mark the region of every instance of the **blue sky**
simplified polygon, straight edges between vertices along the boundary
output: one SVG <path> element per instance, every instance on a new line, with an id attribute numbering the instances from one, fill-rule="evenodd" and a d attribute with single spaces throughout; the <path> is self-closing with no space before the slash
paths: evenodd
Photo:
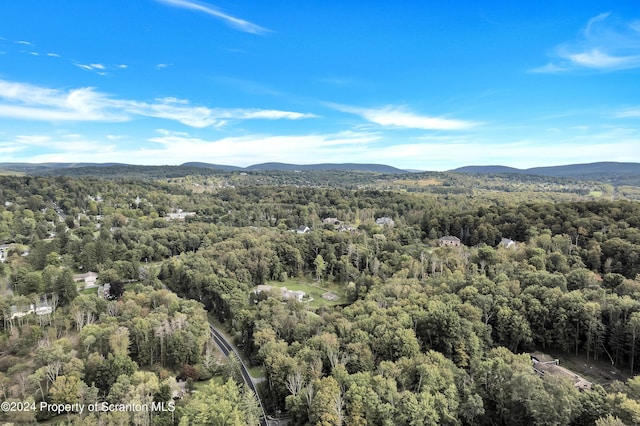
<path id="1" fill-rule="evenodd" d="M 409 169 L 444 170 L 471 164 L 500 164 L 520 168 L 601 161 L 640 161 L 640 4 L 637 0 L 562 2 L 459 1 L 455 2 L 308 0 L 300 3 L 280 0 L 229 1 L 163 0 L 56 1 L 42 0 L 0 1 L 0 162 L 118 162 L 134 164 L 178 164 L 195 161 L 243 166 L 271 161 L 305 164 L 325 162 L 381 163 Z"/>

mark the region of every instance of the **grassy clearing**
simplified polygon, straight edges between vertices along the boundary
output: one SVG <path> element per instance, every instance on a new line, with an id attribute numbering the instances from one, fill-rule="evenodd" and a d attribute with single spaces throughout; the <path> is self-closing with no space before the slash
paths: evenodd
<path id="1" fill-rule="evenodd" d="M 285 282 L 273 281 L 266 283 L 274 287 L 281 288 L 285 287 L 291 291 L 301 291 L 305 292 L 305 296 L 303 302 L 308 304 L 312 308 L 316 308 L 328 306 L 334 306 L 340 304 L 345 303 L 346 299 L 346 294 L 345 287 L 322 282 L 318 283 L 314 281 L 296 278 L 289 278 Z M 331 292 L 338 296 L 338 299 L 333 301 L 324 299 L 322 295 L 327 292 Z M 312 297 L 312 301 L 308 299 Z"/>
<path id="2" fill-rule="evenodd" d="M 414 180 L 404 179 L 398 179 L 391 182 L 395 185 L 400 185 L 412 187 L 416 187 L 437 186 L 442 184 L 442 181 L 432 178 L 428 179 L 418 179 Z"/>
<path id="3" fill-rule="evenodd" d="M 560 358 L 560 365 L 580 375 L 593 383 L 606 387 L 616 380 L 625 381 L 631 376 L 627 372 L 612 366 L 608 358 L 601 358 L 597 361 L 589 360 L 588 362 L 584 356 L 578 356 L 567 354 L 563 354 Z"/>
<path id="4" fill-rule="evenodd" d="M 248 368 L 250 376 L 257 379 L 262 378 L 266 377 L 265 376 L 264 368 L 261 366 L 256 366 Z"/>

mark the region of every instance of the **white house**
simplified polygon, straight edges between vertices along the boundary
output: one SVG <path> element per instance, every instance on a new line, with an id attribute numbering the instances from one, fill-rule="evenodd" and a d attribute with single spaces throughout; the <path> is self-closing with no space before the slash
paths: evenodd
<path id="1" fill-rule="evenodd" d="M 376 224 L 377 224 L 382 227 L 393 227 L 395 224 L 394 220 L 392 218 L 386 217 L 381 217 L 376 219 Z"/>
<path id="2" fill-rule="evenodd" d="M 184 220 L 188 217 L 196 216 L 196 212 L 186 212 L 181 209 L 177 209 L 175 212 L 169 213 L 166 216 L 166 220 Z"/>
<path id="3" fill-rule="evenodd" d="M 278 288 L 282 297 L 286 299 L 295 299 L 298 301 L 302 302 L 303 298 L 306 293 L 303 291 L 290 291 L 285 287 L 281 287 L 283 288 Z M 273 290 L 273 287 L 269 285 L 258 285 L 256 289 L 253 291 L 256 295 L 264 291 L 269 292 Z"/>
<path id="4" fill-rule="evenodd" d="M 34 313 L 37 315 L 45 315 L 53 313 L 53 307 L 49 303 L 45 301 L 46 302 L 39 302 L 37 305 L 31 304 L 28 306 L 23 306 L 19 307 L 16 305 L 12 305 L 10 308 L 11 317 L 12 319 L 24 317 L 25 316 Z"/>
<path id="5" fill-rule="evenodd" d="M 110 283 L 106 283 L 103 285 L 98 286 L 97 295 L 100 298 L 104 299 L 108 299 L 109 297 L 110 287 Z"/>
<path id="6" fill-rule="evenodd" d="M 8 254 L 10 246 L 5 244 L 1 244 L 3 245 L 0 245 L 0 262 L 5 262 L 8 257 Z"/>
<path id="7" fill-rule="evenodd" d="M 307 226 L 301 225 L 303 226 L 298 227 L 296 231 L 297 234 L 305 234 L 309 232 L 310 232 L 310 228 Z"/>
<path id="8" fill-rule="evenodd" d="M 458 237 L 452 236 L 444 236 L 439 239 L 439 246 L 443 247 L 447 246 L 448 247 L 458 247 L 461 245 L 461 241 Z"/>
<path id="9" fill-rule="evenodd" d="M 84 274 L 77 274 L 73 276 L 74 282 L 84 282 L 84 287 L 87 288 L 93 288 L 97 286 L 96 283 L 98 276 L 99 275 L 95 272 L 91 272 L 91 271 Z"/>
<path id="10" fill-rule="evenodd" d="M 507 249 L 516 249 L 517 247 L 517 243 L 514 241 L 508 238 L 502 238 L 499 244 L 499 246 L 503 247 Z"/>

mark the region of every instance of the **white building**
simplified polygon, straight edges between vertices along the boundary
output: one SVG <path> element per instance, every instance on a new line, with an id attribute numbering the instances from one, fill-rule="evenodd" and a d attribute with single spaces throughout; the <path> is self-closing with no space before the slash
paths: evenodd
<path id="1" fill-rule="evenodd" d="M 285 287 L 280 288 L 276 289 L 280 291 L 281 296 L 285 299 L 295 299 L 301 303 L 306 293 L 303 291 L 293 291 L 289 290 Z M 269 285 L 260 285 L 253 291 L 255 295 L 265 291 L 270 292 L 275 288 Z"/>

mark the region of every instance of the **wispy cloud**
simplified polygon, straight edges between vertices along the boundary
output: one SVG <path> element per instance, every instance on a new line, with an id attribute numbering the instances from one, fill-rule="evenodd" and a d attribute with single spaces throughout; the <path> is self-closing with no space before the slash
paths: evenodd
<path id="1" fill-rule="evenodd" d="M 135 115 L 145 116 L 175 120 L 189 126 L 198 128 L 211 127 L 220 127 L 226 124 L 231 120 L 264 119 L 284 119 L 295 120 L 315 117 L 314 115 L 289 111 L 253 109 L 237 109 L 211 108 L 200 106 L 191 106 L 188 100 L 172 98 L 161 98 L 152 103 L 140 102 L 132 102 L 124 106 L 125 110 Z"/>
<path id="2" fill-rule="evenodd" d="M 242 109 L 238 110 L 229 110 L 225 113 L 231 118 L 250 119 L 266 119 L 270 120 L 277 119 L 285 119 L 296 120 L 306 118 L 315 118 L 316 115 L 308 113 L 301 113 L 288 111 L 272 110 L 246 109 Z"/>
<path id="3" fill-rule="evenodd" d="M 640 107 L 636 107 L 634 108 L 628 108 L 624 110 L 620 111 L 615 114 L 615 117 L 620 118 L 640 118 Z"/>
<path id="4" fill-rule="evenodd" d="M 0 153 L 4 144 L 7 154 L 4 161 L 55 162 L 94 162 L 97 154 L 101 161 L 142 164 L 179 164 L 195 160 L 244 166 L 266 161 L 282 161 L 305 164 L 317 162 L 319 158 L 329 162 L 345 162 L 346 158 L 371 159 L 370 145 L 378 141 L 381 137 L 374 133 L 348 131 L 324 134 L 278 135 L 263 135 L 257 134 L 217 139 L 207 139 L 193 136 L 188 133 L 159 129 L 155 135 L 144 140 L 123 135 L 115 137 L 108 135 L 97 137 L 65 134 L 53 135 L 20 135 L 12 139 L 0 138 Z M 33 151 L 39 152 L 34 157 Z"/>
<path id="5" fill-rule="evenodd" d="M 92 71 L 97 73 L 100 75 L 106 75 L 106 66 L 102 64 L 97 63 L 89 64 L 74 63 L 75 66 L 81 69 L 88 71 Z"/>
<path id="6" fill-rule="evenodd" d="M 232 27 L 244 32 L 254 34 L 261 34 L 269 32 L 269 30 L 245 20 L 227 14 L 205 3 L 191 0 L 155 0 L 157 1 L 172 6 L 186 9 L 204 13 L 219 19 L 223 21 Z"/>
<path id="7" fill-rule="evenodd" d="M 24 147 L 14 142 L 6 142 L 0 141 L 0 154 L 2 154 L 6 156 L 16 153 L 24 149 Z"/>
<path id="8" fill-rule="evenodd" d="M 85 159 L 81 161 L 96 161 L 90 159 L 97 154 L 102 155 L 112 153 L 116 150 L 117 146 L 108 142 L 76 134 L 68 134 L 65 133 L 56 135 L 44 135 L 36 134 L 15 136 L 12 141 L 7 142 L 7 146 L 11 147 L 14 152 L 28 152 L 35 147 L 39 152 L 46 151 L 51 153 L 40 156 L 40 160 L 48 155 L 55 157 L 59 161 L 73 161 L 71 158 L 75 156 Z M 39 158 L 36 162 L 40 162 Z M 68 159 L 65 160 L 66 155 Z"/>
<path id="9" fill-rule="evenodd" d="M 0 117 L 41 121 L 124 121 L 128 117 L 112 105 L 112 101 L 107 96 L 96 91 L 92 88 L 83 88 L 64 91 L 40 87 L 34 85 L 0 80 Z"/>
<path id="10" fill-rule="evenodd" d="M 264 119 L 271 120 L 281 119 L 294 120 L 316 117 L 312 114 L 291 111 L 256 109 L 228 108 L 211 108 L 203 106 L 192 106 L 189 101 L 175 98 L 163 98 L 148 102 L 114 98 L 90 87 L 68 90 L 50 89 L 23 83 L 19 83 L 0 80 L 0 117 L 29 120 L 44 121 L 127 121 L 136 116 L 152 117 L 176 121 L 191 127 L 199 128 L 210 127 L 220 127 L 232 120 Z"/>
<path id="11" fill-rule="evenodd" d="M 389 164 L 397 167 L 428 170 L 443 170 L 470 164 L 500 164 L 522 168 L 584 162 L 592 162 L 594 158 L 606 158 L 610 161 L 637 161 L 637 157 L 629 156 L 640 143 L 640 134 L 637 130 L 612 128 L 586 134 L 580 133 L 562 136 L 543 135 L 524 139 L 512 138 L 502 140 L 476 135 L 433 135 L 391 144 L 380 132 L 350 131 L 320 134 L 274 135 L 258 134 L 212 139 L 164 129 L 145 139 L 123 135 L 86 136 L 65 134 L 23 135 L 13 138 L 0 136 L 0 152 L 5 152 L 4 161 L 47 162 L 51 161 L 94 162 L 97 155 L 104 162 L 147 164 L 179 164 L 193 160 L 243 166 L 262 162 L 275 161 L 303 164 L 323 162 L 340 163 L 352 161 Z M 541 147 L 553 145 L 553 155 Z"/>
<path id="12" fill-rule="evenodd" d="M 86 71 L 90 71 L 95 72 L 100 75 L 107 75 L 107 71 L 127 69 L 127 65 L 123 64 L 110 65 L 99 63 L 82 63 L 70 58 L 66 58 L 61 54 L 53 52 L 41 53 L 37 51 L 28 49 L 34 47 L 34 44 L 28 41 L 19 40 L 12 42 L 25 47 L 18 52 L 28 55 L 63 59 L 71 63 L 76 67 Z M 7 40 L 5 39 L 0 39 L 1 40 Z"/>
<path id="13" fill-rule="evenodd" d="M 474 122 L 437 117 L 419 115 L 405 110 L 405 108 L 396 106 L 388 106 L 376 109 L 355 107 L 342 105 L 330 104 L 328 105 L 340 111 L 353 114 L 358 115 L 368 121 L 384 127 L 397 128 L 405 128 L 429 130 L 458 130 L 470 128 L 478 124 Z"/>
<path id="14" fill-rule="evenodd" d="M 369 145 L 381 139 L 376 133 L 347 131 L 343 132 L 322 134 L 280 135 L 250 135 L 210 140 L 195 137 L 182 133 L 160 130 L 159 136 L 148 139 L 158 146 L 139 148 L 133 155 L 137 158 L 151 158 L 150 164 L 168 164 L 176 164 L 193 161 L 195 152 L 202 161 L 217 162 L 245 166 L 259 162 L 278 161 L 307 164 L 317 162 L 319 158 L 331 162 L 344 162 L 348 158 L 357 158 L 361 161 L 363 153 L 367 153 Z"/>
<path id="15" fill-rule="evenodd" d="M 530 71 L 537 73 L 557 73 L 583 69 L 606 71 L 613 71 L 636 68 L 640 67 L 640 25 L 638 21 L 628 22 L 621 21 L 607 12 L 591 18 L 576 39 L 562 43 L 554 48 L 551 61 L 545 65 Z"/>

